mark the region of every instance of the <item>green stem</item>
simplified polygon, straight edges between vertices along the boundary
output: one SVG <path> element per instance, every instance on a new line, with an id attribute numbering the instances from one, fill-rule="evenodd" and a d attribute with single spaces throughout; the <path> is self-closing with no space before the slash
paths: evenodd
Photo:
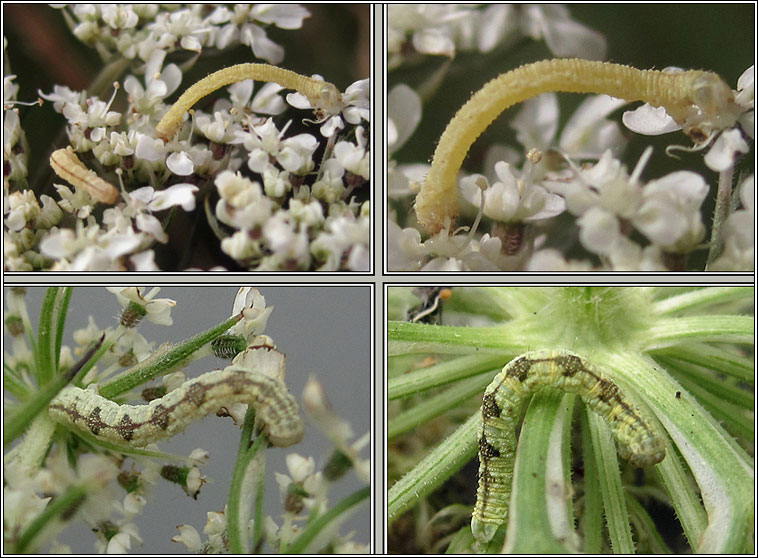
<path id="1" fill-rule="evenodd" d="M 469 355 L 459 357 L 446 361 L 399 376 L 390 378 L 388 382 L 388 400 L 400 399 L 420 392 L 483 373 L 499 371 L 505 363 L 515 355 L 511 354 L 499 355 Z"/>
<path id="2" fill-rule="evenodd" d="M 707 271 L 723 250 L 722 239 L 723 228 L 729 215 L 734 168 L 731 164 L 729 168 L 719 173 L 719 178 L 713 218 L 711 236 L 705 271 Z"/>
<path id="3" fill-rule="evenodd" d="M 29 553 L 34 540 L 47 525 L 59 516 L 63 517 L 67 515 L 86 497 L 87 491 L 84 486 L 70 486 L 64 494 L 53 499 L 50 503 L 26 528 L 19 536 L 14 549 L 13 553 L 20 554 Z"/>
<path id="4" fill-rule="evenodd" d="M 326 529 L 331 522 L 337 520 L 342 514 L 346 515 L 359 505 L 365 500 L 370 498 L 371 490 L 368 485 L 345 498 L 319 517 L 314 520 L 309 522 L 303 531 L 289 546 L 282 550 L 282 554 L 298 554 L 306 551 L 307 547 L 322 531 Z"/>
<path id="5" fill-rule="evenodd" d="M 409 431 L 477 395 L 481 395 L 492 380 L 494 374 L 483 374 L 462 381 L 440 393 L 423 401 L 392 418 L 388 422 L 388 441 Z"/>
<path id="6" fill-rule="evenodd" d="M 420 461 L 418 465 L 409 472 L 389 489 L 388 496 L 388 522 L 392 523 L 403 513 L 412 507 L 422 498 L 434 490 L 476 455 L 477 447 L 477 429 L 480 419 L 480 413 L 476 412 L 452 434 Z"/>
<path id="7" fill-rule="evenodd" d="M 74 287 L 65 287 L 61 296 L 57 297 L 56 328 L 55 347 L 54 351 L 55 359 L 55 370 L 58 370 L 63 336 L 67 314 Z"/>
<path id="8" fill-rule="evenodd" d="M 48 287 L 45 293 L 40 313 L 40 318 L 38 330 L 37 355 L 37 359 L 38 385 L 45 386 L 53 377 L 55 372 L 54 365 L 56 358 L 54 354 L 54 345 L 51 338 L 53 318 L 55 313 L 56 299 L 59 287 Z"/>
<path id="9" fill-rule="evenodd" d="M 580 526 L 584 536 L 584 551 L 588 554 L 600 554 L 603 548 L 604 535 L 602 502 L 597 462 L 594 458 L 594 450 L 591 438 L 589 422 L 590 412 L 581 413 L 582 462 L 584 469 L 584 488 L 585 492 L 583 500 L 584 505 L 580 520 Z"/>
<path id="10" fill-rule="evenodd" d="M 253 437 L 255 424 L 255 412 L 253 408 L 249 407 L 244 420 L 236 463 L 233 471 L 227 508 L 228 517 L 227 526 L 230 552 L 234 554 L 249 554 L 247 531 L 247 522 L 243 517 L 247 517 L 247 510 L 242 510 L 244 498 L 250 491 L 258 488 L 258 483 L 253 483 L 253 486 L 247 486 L 246 479 L 249 465 L 261 449 L 265 447 L 267 441 L 264 435 L 257 436 L 251 447 L 250 441 Z"/>
<path id="11" fill-rule="evenodd" d="M 592 442 L 592 455 L 585 458 L 595 459 L 595 466 L 599 476 L 600 490 L 602 497 L 608 533 L 614 553 L 633 554 L 635 550 L 631 530 L 616 453 L 616 447 L 609 430 L 603 420 L 598 415 L 587 410 L 587 415 Z"/>
<path id="12" fill-rule="evenodd" d="M 3 423 L 3 443 L 7 445 L 21 435 L 31 422 L 66 385 L 84 376 L 87 372 L 112 344 L 113 340 L 104 341 L 102 337 L 100 342 L 88 351 L 79 362 L 66 373 L 55 376 L 53 381 L 43 386 L 8 419 Z"/>
<path id="13" fill-rule="evenodd" d="M 753 332 L 754 320 L 752 316 L 723 315 L 706 315 L 661 319 L 649 328 L 646 339 L 647 350 L 661 348 L 685 342 L 704 342 L 709 341 L 748 344 L 753 343 Z"/>
<path id="14" fill-rule="evenodd" d="M 526 350 L 525 337 L 522 329 L 514 325 L 486 327 L 459 327 L 390 321 L 388 326 L 389 355 L 416 353 L 459 354 L 469 354 L 475 352 L 481 355 L 488 353 L 513 353 L 518 354 Z"/>
<path id="15" fill-rule="evenodd" d="M 572 500 L 565 496 L 571 493 L 570 454 L 569 447 L 571 418 L 576 396 L 556 390 L 543 390 L 533 396 L 527 410 L 515 453 L 515 460 L 508 512 L 508 523 L 505 543 L 501 552 L 511 554 L 564 554 L 578 551 L 579 542 L 574 531 Z"/>
<path id="16" fill-rule="evenodd" d="M 707 517 L 699 496 L 699 491 L 693 482 L 689 471 L 672 445 L 667 442 L 666 452 L 668 456 L 655 468 L 669 496 L 670 501 L 682 526 L 684 533 L 692 549 L 696 548 L 701 537 L 707 526 Z"/>
<path id="17" fill-rule="evenodd" d="M 188 339 L 181 343 L 125 371 L 102 386 L 99 391 L 102 396 L 111 399 L 120 394 L 128 391 L 159 376 L 167 373 L 185 364 L 192 354 L 217 337 L 224 333 L 241 319 L 241 315 L 236 315 L 218 325 Z"/>
<path id="18" fill-rule="evenodd" d="M 671 315 L 694 310 L 707 311 L 715 305 L 721 305 L 740 301 L 752 307 L 754 291 L 753 287 L 733 286 L 725 286 L 721 287 L 707 287 L 665 298 L 654 303 L 654 313 L 661 315 Z"/>

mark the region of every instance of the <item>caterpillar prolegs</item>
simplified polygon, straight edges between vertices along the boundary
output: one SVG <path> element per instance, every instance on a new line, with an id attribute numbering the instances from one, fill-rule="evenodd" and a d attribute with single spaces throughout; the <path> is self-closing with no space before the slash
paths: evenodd
<path id="1" fill-rule="evenodd" d="M 486 389 L 483 398 L 479 431 L 479 480 L 476 502 L 472 516 L 471 529 L 476 540 L 483 546 L 493 539 L 499 527 L 507 521 L 516 445 L 516 425 L 521 405 L 526 396 L 544 387 L 552 387 L 580 395 L 585 404 L 605 420 L 617 442 L 620 455 L 636 466 L 645 467 L 658 463 L 665 458 L 664 440 L 656 431 L 649 420 L 626 398 L 617 385 L 605 376 L 598 368 L 581 357 L 568 351 L 531 351 L 509 362 Z"/>
<path id="2" fill-rule="evenodd" d="M 71 386 L 65 388 L 49 403 L 49 414 L 56 421 L 89 432 L 99 439 L 119 444 L 127 443 L 139 447 L 170 437 L 182 431 L 192 422 L 233 403 L 248 403 L 256 409 L 256 419 L 272 444 L 279 447 L 287 447 L 302 440 L 304 429 L 296 400 L 288 391 L 283 381 L 259 371 L 232 366 L 209 372 L 186 382 L 179 388 L 145 405 L 122 405 L 101 396 L 93 391 Z M 283 354 L 268 346 L 257 350 L 274 351 L 273 358 L 281 357 L 283 366 Z"/>

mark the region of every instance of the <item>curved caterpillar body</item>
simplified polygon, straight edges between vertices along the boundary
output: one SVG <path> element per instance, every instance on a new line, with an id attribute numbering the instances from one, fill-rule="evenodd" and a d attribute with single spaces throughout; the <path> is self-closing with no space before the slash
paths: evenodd
<path id="1" fill-rule="evenodd" d="M 234 403 L 248 403 L 256 409 L 256 417 L 272 445 L 285 447 L 298 443 L 303 437 L 303 426 L 297 403 L 282 381 L 259 372 L 238 368 L 230 367 L 225 369 L 209 372 L 186 382 L 179 388 L 145 405 L 120 405 L 91 391 L 71 386 L 64 388 L 49 404 L 49 414 L 55 421 L 87 431 L 102 440 L 119 444 L 127 443 L 140 447 L 172 436 L 182 431 L 193 421 Z"/>
<path id="2" fill-rule="evenodd" d="M 51 167 L 57 175 L 79 189 L 83 189 L 89 193 L 91 197 L 100 202 L 108 204 L 113 204 L 120 194 L 117 188 L 97 175 L 94 171 L 87 168 L 79 159 L 70 146 L 64 149 L 58 149 L 51 154 L 49 161 Z"/>
<path id="3" fill-rule="evenodd" d="M 713 128 L 720 128 L 731 124 L 720 120 L 728 118 L 734 95 L 724 81 L 715 73 L 700 71 L 689 71 L 677 73 L 649 70 L 641 70 L 625 65 L 577 59 L 552 59 L 524 65 L 497 77 L 486 84 L 469 99 L 449 122 L 438 143 L 433 156 L 431 168 L 416 199 L 415 207 L 418 220 L 431 235 L 452 224 L 458 212 L 457 174 L 470 147 L 499 114 L 511 106 L 545 92 L 571 92 L 605 94 L 630 101 L 644 101 L 656 107 L 662 107 L 691 135 L 707 133 Z"/>
<path id="4" fill-rule="evenodd" d="M 294 90 L 306 96 L 313 107 L 330 112 L 337 112 L 341 106 L 341 95 L 338 89 L 331 83 L 310 78 L 279 67 L 257 63 L 246 63 L 228 67 L 210 74 L 187 89 L 163 117 L 155 128 L 157 136 L 167 142 L 176 133 L 181 124 L 183 115 L 201 98 L 226 85 L 250 79 L 277 83 L 285 88 Z"/>
<path id="5" fill-rule="evenodd" d="M 482 547 L 494 537 L 498 528 L 506 523 L 509 503 L 516 446 L 516 426 L 522 401 L 531 393 L 548 386 L 579 394 L 586 405 L 603 418 L 610 427 L 622 457 L 638 467 L 654 465 L 665 458 L 664 440 L 657 433 L 650 422 L 625 397 L 616 384 L 609 379 L 596 367 L 579 356 L 568 351 L 538 351 L 524 354 L 509 362 L 485 390 L 481 411 L 482 420 L 479 431 L 479 480 L 476 503 L 473 511 L 471 525 L 472 533 Z"/>

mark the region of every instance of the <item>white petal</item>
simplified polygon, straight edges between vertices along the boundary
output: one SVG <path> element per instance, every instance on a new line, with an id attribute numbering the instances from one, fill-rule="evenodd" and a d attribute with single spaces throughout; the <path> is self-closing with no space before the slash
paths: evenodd
<path id="1" fill-rule="evenodd" d="M 151 236 L 160 242 L 165 244 L 168 240 L 168 236 L 163 229 L 160 221 L 155 217 L 149 214 L 142 213 L 136 216 L 135 222 L 138 229 L 149 234 Z"/>
<path id="2" fill-rule="evenodd" d="M 620 234 L 619 224 L 617 218 L 612 214 L 598 207 L 594 207 L 589 210 L 581 217 L 576 222 L 580 225 L 580 240 L 583 246 L 594 253 L 601 254 L 608 254 L 615 244 Z"/>
<path id="3" fill-rule="evenodd" d="M 648 135 L 660 135 L 681 129 L 680 125 L 676 123 L 672 117 L 668 115 L 663 107 L 653 107 L 648 104 L 646 104 L 633 111 L 626 111 L 622 116 L 622 121 L 627 128 L 637 133 Z"/>
<path id="4" fill-rule="evenodd" d="M 747 144 L 742 137 L 741 132 L 737 129 L 733 128 L 725 131 L 719 136 L 713 146 L 709 151 L 704 158 L 706 165 L 713 170 L 720 172 L 727 170 L 733 164 L 738 153 L 747 153 L 749 149 Z"/>
<path id="5" fill-rule="evenodd" d="M 183 152 L 176 152 L 169 155 L 166 161 L 166 166 L 175 174 L 179 176 L 186 176 L 191 175 L 194 171 L 194 163 L 187 153 L 182 151 Z"/>
<path id="6" fill-rule="evenodd" d="M 399 84 L 389 92 L 387 100 L 387 108 L 389 117 L 397 132 L 397 137 L 394 142 L 389 142 L 390 149 L 395 150 L 405 143 L 420 121 L 422 112 L 422 106 L 420 97 L 413 89 L 404 84 Z"/>
<path id="7" fill-rule="evenodd" d="M 181 183 L 172 186 L 164 190 L 156 192 L 153 199 L 149 205 L 149 209 L 153 211 L 157 211 L 180 204 L 185 211 L 192 211 L 195 207 L 195 198 L 194 194 L 198 189 L 196 185 L 185 183 Z"/>

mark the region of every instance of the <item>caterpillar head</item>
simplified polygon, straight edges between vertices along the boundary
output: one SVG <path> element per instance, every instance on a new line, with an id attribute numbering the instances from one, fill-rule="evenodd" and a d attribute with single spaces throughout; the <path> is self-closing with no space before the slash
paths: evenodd
<path id="1" fill-rule="evenodd" d="M 708 143 L 715 133 L 735 125 L 741 110 L 734 101 L 734 94 L 727 84 L 716 74 L 709 72 L 699 72 L 690 85 L 690 100 L 694 109 L 690 113 L 683 124 L 684 130 L 696 143 Z"/>
<path id="2" fill-rule="evenodd" d="M 318 109 L 328 114 L 336 114 L 340 112 L 344 106 L 341 94 L 337 87 L 330 83 L 325 82 L 320 87 L 318 97 L 314 98 L 309 98 L 309 101 L 313 107 Z"/>

